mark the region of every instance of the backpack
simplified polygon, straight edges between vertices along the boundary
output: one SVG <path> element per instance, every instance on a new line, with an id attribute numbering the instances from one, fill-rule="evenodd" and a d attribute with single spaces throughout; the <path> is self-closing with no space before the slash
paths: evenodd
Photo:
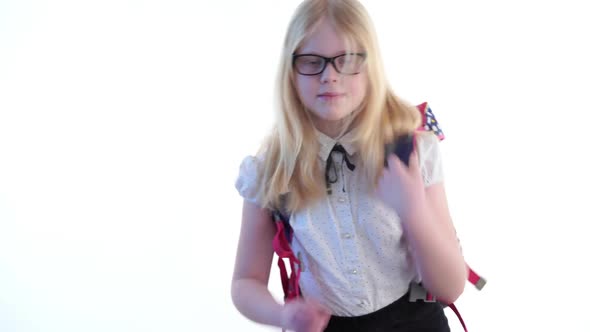
<path id="1" fill-rule="evenodd" d="M 284 296 L 284 300 L 287 301 L 301 296 L 299 285 L 300 269 L 300 257 L 297 257 L 293 252 L 290 245 L 293 235 L 293 231 L 289 223 L 289 215 L 285 209 L 284 195 L 280 207 L 272 211 L 272 218 L 276 227 L 276 231 L 273 241 L 273 248 L 278 257 L 278 264 Z M 420 284 L 413 282 L 410 285 L 409 295 L 411 303 L 420 300 L 426 302 L 439 302 L 445 307 L 447 306 L 451 308 L 458 318 L 463 328 L 467 332 L 466 326 L 455 304 L 453 303 L 444 303 L 439 301 Z M 431 131 L 442 141 L 445 137 L 436 120 L 428 104 L 425 102 L 417 106 L 422 116 L 422 123 L 416 131 Z M 467 265 L 468 269 L 468 281 L 475 286 L 477 290 L 481 290 L 486 284 L 486 280 L 483 278 Z M 290 268 L 290 274 L 284 261 L 287 260 Z"/>

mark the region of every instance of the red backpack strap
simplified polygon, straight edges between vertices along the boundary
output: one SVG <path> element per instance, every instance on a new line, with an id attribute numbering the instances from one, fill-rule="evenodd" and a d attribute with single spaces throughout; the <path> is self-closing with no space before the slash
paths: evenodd
<path id="1" fill-rule="evenodd" d="M 273 212 L 273 219 L 275 223 L 277 231 L 273 240 L 273 248 L 278 257 L 278 263 L 285 300 L 289 300 L 300 296 L 299 282 L 300 274 L 300 261 L 292 251 L 290 243 L 292 239 L 292 230 L 287 220 L 280 211 L 277 210 Z M 284 260 L 288 260 L 290 271 L 290 275 L 287 271 Z"/>
<path id="2" fill-rule="evenodd" d="M 458 318 L 465 332 L 468 332 L 467 328 L 462 317 L 459 312 L 455 304 L 453 303 L 449 304 L 448 303 L 448 307 L 450 307 L 456 315 Z"/>
<path id="3" fill-rule="evenodd" d="M 474 285 L 478 290 L 480 290 L 486 285 L 487 281 L 482 277 L 476 273 L 473 269 L 468 266 L 469 269 L 468 274 L 468 281 Z"/>
<path id="4" fill-rule="evenodd" d="M 474 285 L 478 290 L 480 290 L 485 286 L 486 282 L 486 280 L 480 276 L 475 272 L 468 266 L 469 271 L 468 272 L 468 281 Z M 458 318 L 465 332 L 468 332 L 466 325 L 464 321 L 455 304 L 451 303 L 447 306 L 451 308 Z"/>

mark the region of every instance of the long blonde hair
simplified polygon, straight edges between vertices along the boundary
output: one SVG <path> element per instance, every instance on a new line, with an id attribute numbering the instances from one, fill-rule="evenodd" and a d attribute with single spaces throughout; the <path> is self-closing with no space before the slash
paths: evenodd
<path id="1" fill-rule="evenodd" d="M 282 203 L 281 199 L 288 193 L 287 211 L 296 211 L 326 196 L 326 187 L 318 156 L 319 146 L 314 126 L 297 93 L 292 62 L 292 56 L 322 19 L 327 19 L 345 36 L 353 40 L 367 55 L 365 67 L 368 79 L 366 94 L 359 111 L 350 122 L 351 141 L 357 148 L 360 155 L 360 169 L 371 183 L 376 184 L 384 163 L 384 144 L 391 141 L 399 134 L 413 131 L 420 124 L 420 116 L 417 108 L 403 101 L 394 94 L 386 79 L 374 28 L 366 10 L 357 0 L 307 0 L 302 2 L 296 10 L 288 26 L 277 78 L 277 108 L 275 125 L 258 154 L 265 156 L 259 170 L 259 188 L 258 196 L 262 206 L 268 208 L 280 208 Z"/>

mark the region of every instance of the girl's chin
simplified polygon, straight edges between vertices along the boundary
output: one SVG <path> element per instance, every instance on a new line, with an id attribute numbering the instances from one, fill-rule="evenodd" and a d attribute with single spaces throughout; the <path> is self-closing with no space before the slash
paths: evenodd
<path id="1" fill-rule="evenodd" d="M 351 113 L 347 113 L 345 114 L 341 114 L 337 116 L 332 116 L 324 118 L 324 121 L 331 122 L 341 122 L 347 119 L 348 117 Z"/>
<path id="2" fill-rule="evenodd" d="M 322 110 L 319 112 L 314 112 L 314 117 L 324 121 L 340 121 L 344 119 L 352 113 L 352 111 L 332 110 Z"/>

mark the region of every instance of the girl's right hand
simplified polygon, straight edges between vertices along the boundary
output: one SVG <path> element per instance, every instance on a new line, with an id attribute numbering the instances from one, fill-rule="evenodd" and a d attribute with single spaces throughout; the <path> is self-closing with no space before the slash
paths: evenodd
<path id="1" fill-rule="evenodd" d="M 331 314 L 329 310 L 317 302 L 310 299 L 298 299 L 289 300 L 283 307 L 281 314 L 281 325 L 286 329 L 290 331 L 301 332 L 322 332 L 327 326 L 331 316 Z"/>

